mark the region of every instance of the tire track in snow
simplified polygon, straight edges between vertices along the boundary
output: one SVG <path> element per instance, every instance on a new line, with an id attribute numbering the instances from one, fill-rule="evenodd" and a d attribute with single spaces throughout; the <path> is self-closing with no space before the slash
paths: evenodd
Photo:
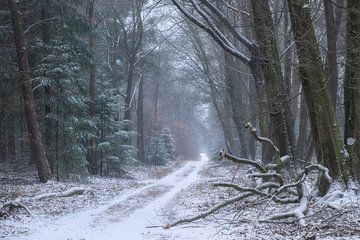
<path id="1" fill-rule="evenodd" d="M 169 201 L 178 193 L 192 184 L 197 181 L 199 172 L 203 167 L 207 159 L 205 155 L 202 155 L 202 161 L 191 161 L 187 163 L 181 168 L 169 175 L 148 185 L 127 193 L 115 199 L 108 204 L 95 209 L 64 216 L 40 229 L 39 228 L 43 223 L 39 222 L 35 224 L 38 230 L 33 234 L 24 238 L 30 240 L 46 240 L 50 239 L 55 240 L 117 240 L 121 239 L 128 240 L 139 240 L 143 239 L 143 234 L 147 231 L 146 226 L 155 224 L 165 224 L 156 222 L 157 211 Z M 162 186 L 165 187 L 166 191 L 161 192 L 159 197 L 155 196 L 151 201 L 145 201 L 145 206 L 126 206 L 126 201 L 138 197 L 146 196 L 146 192 Z M 128 217 L 119 215 L 123 211 L 116 211 L 116 208 L 125 207 L 123 212 L 126 212 L 126 208 L 130 208 Z M 114 207 L 114 211 L 110 210 Z M 131 212 L 134 208 L 135 211 Z"/>

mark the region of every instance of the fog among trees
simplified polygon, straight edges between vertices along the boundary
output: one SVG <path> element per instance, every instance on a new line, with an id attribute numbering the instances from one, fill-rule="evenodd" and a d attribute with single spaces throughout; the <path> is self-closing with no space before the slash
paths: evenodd
<path id="1" fill-rule="evenodd" d="M 12 216 L 14 208 L 26 209 L 29 214 L 33 209 L 26 206 L 30 198 L 27 192 L 15 202 L 12 187 L 28 181 L 56 184 L 111 179 L 135 179 L 124 185 L 124 189 L 141 175 L 164 176 L 177 169 L 181 170 L 189 164 L 200 177 L 203 165 L 214 166 L 206 168 L 212 186 L 233 191 L 231 195 L 188 217 L 181 215 L 166 221 L 165 229 L 206 218 L 226 207 L 249 201 L 266 209 L 270 202 L 279 205 L 280 213 L 262 214 L 261 222 L 272 223 L 295 219 L 293 223 L 304 226 L 312 205 L 321 197 L 322 203 L 342 198 L 338 192 L 350 192 L 359 202 L 360 157 L 360 0 L 240 0 L 5 0 L 0 2 L 0 170 L 3 187 L 0 191 L 0 218 Z M 54 195 L 58 197 L 88 194 L 83 188 Z M 193 166 L 188 162 L 199 160 L 201 155 L 203 160 L 209 156 L 209 163 Z M 231 169 L 233 176 L 228 178 L 220 169 Z M 238 180 L 244 175 L 251 180 Z M 212 195 L 220 196 L 215 189 Z M 231 163 L 219 160 L 228 159 Z"/>

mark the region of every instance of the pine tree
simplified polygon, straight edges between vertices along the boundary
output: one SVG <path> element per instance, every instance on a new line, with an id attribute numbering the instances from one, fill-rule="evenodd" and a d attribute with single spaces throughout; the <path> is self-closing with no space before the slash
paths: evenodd
<path id="1" fill-rule="evenodd" d="M 170 156 L 166 148 L 166 146 L 161 134 L 158 134 L 152 138 L 150 142 L 149 151 L 148 150 L 149 157 L 148 157 L 151 163 L 157 165 L 164 165 L 170 160 Z"/>
<path id="2" fill-rule="evenodd" d="M 175 152 L 175 141 L 173 137 L 173 135 L 170 129 L 168 128 L 164 128 L 162 131 L 161 137 L 164 143 L 165 150 L 167 153 L 170 160 L 174 160 L 175 156 L 174 154 Z"/>

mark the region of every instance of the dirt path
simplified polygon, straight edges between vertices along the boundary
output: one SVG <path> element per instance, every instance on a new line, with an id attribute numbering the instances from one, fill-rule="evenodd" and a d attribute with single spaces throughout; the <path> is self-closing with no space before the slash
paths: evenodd
<path id="1" fill-rule="evenodd" d="M 33 240 L 46 240 L 50 239 L 55 240 L 98 240 L 102 239 L 106 240 L 119 239 L 131 240 L 144 239 L 144 234 L 148 234 L 150 230 L 146 227 L 150 225 L 163 225 L 164 223 L 159 222 L 157 212 L 181 191 L 197 181 L 199 172 L 203 167 L 208 158 L 203 154 L 200 161 L 190 161 L 181 168 L 169 175 L 153 183 L 122 195 L 104 206 L 94 209 L 61 217 L 55 220 L 49 219 L 50 222 L 43 222 L 43 218 L 40 222 L 34 222 L 34 233 L 26 237 L 26 239 Z"/>

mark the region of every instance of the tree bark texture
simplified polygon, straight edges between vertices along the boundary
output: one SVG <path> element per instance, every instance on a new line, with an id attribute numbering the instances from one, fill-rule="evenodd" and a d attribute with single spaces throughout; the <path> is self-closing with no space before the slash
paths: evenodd
<path id="1" fill-rule="evenodd" d="M 260 131 L 262 136 L 266 137 L 270 137 L 269 116 L 266 111 L 267 107 L 267 98 L 265 90 L 265 85 L 263 75 L 260 64 L 260 58 L 258 53 L 254 53 L 251 60 L 249 64 L 255 83 L 255 87 L 257 95 L 258 110 L 259 120 L 259 125 Z M 267 164 L 273 160 L 273 153 L 270 145 L 265 143 L 261 143 L 262 145 L 262 163 Z"/>
<path id="2" fill-rule="evenodd" d="M 12 20 L 15 43 L 18 61 L 21 88 L 24 101 L 25 113 L 29 135 L 32 158 L 35 162 L 38 173 L 39 179 L 42 182 L 47 182 L 52 176 L 46 155 L 45 149 L 43 144 L 35 110 L 34 99 L 33 95 L 30 75 L 30 71 L 26 46 L 25 41 L 22 18 L 20 10 L 14 1 L 15 0 L 8 0 L 8 6 L 10 10 Z"/>
<path id="3" fill-rule="evenodd" d="M 294 145 L 294 138 L 292 114 L 286 91 L 285 84 L 282 73 L 276 37 L 272 19 L 268 0 L 252 0 L 251 2 L 253 14 L 255 35 L 258 41 L 261 57 L 261 66 L 264 74 L 266 89 L 270 119 L 270 134 L 275 144 L 280 148 L 280 155 L 286 155 L 295 156 L 293 147 Z"/>
<path id="4" fill-rule="evenodd" d="M 131 130 L 132 110 L 131 101 L 132 97 L 133 85 L 134 65 L 134 59 L 132 58 L 129 59 L 128 72 L 127 85 L 126 92 L 125 103 L 125 107 L 124 120 L 128 121 L 125 125 L 124 129 L 125 131 L 129 131 Z"/>
<path id="5" fill-rule="evenodd" d="M 331 97 L 334 104 L 335 110 L 336 108 L 337 96 L 338 82 L 337 59 L 337 30 L 336 28 L 332 0 L 324 0 L 324 7 L 326 27 L 327 42 L 326 65 L 325 69 L 326 71 L 326 78 L 329 83 Z"/>
<path id="6" fill-rule="evenodd" d="M 347 9 L 348 9 L 347 22 L 347 52 L 345 76 L 344 89 L 345 120 L 345 128 L 344 137 L 351 160 L 351 171 L 360 181 L 360 1 L 354 0 L 348 0 L 348 4 Z"/>
<path id="7" fill-rule="evenodd" d="M 240 142 L 241 152 L 240 150 L 241 157 L 245 158 L 249 158 L 250 156 L 247 139 L 246 137 L 245 124 L 246 124 L 243 118 L 243 112 L 244 114 L 241 92 L 241 79 L 237 78 L 236 70 L 237 68 L 235 59 L 232 55 L 224 51 L 225 76 L 225 79 L 228 93 L 229 93 L 231 101 L 233 120 L 235 124 Z"/>
<path id="8" fill-rule="evenodd" d="M 335 178 L 342 177 L 345 182 L 347 182 L 346 163 L 346 159 L 344 153 L 343 145 L 341 141 L 339 127 L 337 123 L 333 104 L 327 82 L 325 81 L 325 75 L 320 56 L 319 47 L 317 43 L 311 17 L 310 10 L 308 6 L 308 1 L 300 0 L 288 0 L 288 4 L 297 50 L 299 61 L 299 71 L 306 102 L 308 108 L 309 118 L 313 136 L 317 159 L 329 168 L 331 176 Z M 327 191 L 327 186 L 324 185 L 323 193 Z"/>
<path id="9" fill-rule="evenodd" d="M 305 153 L 306 147 L 307 133 L 308 117 L 305 99 L 303 94 L 301 95 L 300 106 L 300 114 L 299 133 L 297 143 L 297 147 L 296 158 L 301 160 L 305 160 Z"/>
<path id="10" fill-rule="evenodd" d="M 137 104 L 138 104 L 137 109 L 137 151 L 138 149 L 137 155 L 137 159 L 141 161 L 145 161 L 145 142 L 144 137 L 145 133 L 144 128 L 144 110 L 143 106 L 144 100 L 144 84 L 143 79 L 140 79 L 138 95 L 138 99 Z"/>
<path id="11" fill-rule="evenodd" d="M 53 128 L 55 127 L 52 120 L 47 117 L 52 111 L 52 107 L 50 103 L 50 99 L 52 95 L 52 90 L 51 86 L 47 85 L 44 88 L 45 105 L 44 108 L 45 117 L 44 122 L 45 130 L 44 128 L 45 140 L 45 145 L 46 149 L 47 157 L 52 173 L 56 172 L 55 171 L 55 157 L 54 141 Z M 50 42 L 51 37 L 51 33 L 49 24 L 46 19 L 50 18 L 49 9 L 49 4 L 50 4 L 49 0 L 46 0 L 41 2 L 41 20 L 43 21 L 41 25 L 42 39 L 44 46 L 46 51 Z"/>

